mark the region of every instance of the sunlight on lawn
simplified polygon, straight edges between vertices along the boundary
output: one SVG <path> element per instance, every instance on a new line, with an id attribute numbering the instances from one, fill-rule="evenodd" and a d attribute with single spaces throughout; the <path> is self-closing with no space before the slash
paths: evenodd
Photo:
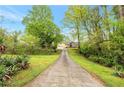
<path id="1" fill-rule="evenodd" d="M 110 68 L 102 66 L 98 64 L 92 62 L 88 60 L 82 56 L 76 53 L 76 49 L 69 49 L 69 51 L 68 51 L 70 56 L 74 61 L 75 62 L 80 65 L 80 66 L 84 68 L 89 72 L 94 74 L 100 78 L 105 84 L 107 86 L 112 86 L 117 87 L 124 86 L 124 79 L 117 77 L 113 75 L 114 70 Z"/>
<path id="2" fill-rule="evenodd" d="M 30 67 L 26 70 L 20 71 L 17 75 L 13 76 L 12 80 L 10 80 L 6 83 L 8 83 L 8 86 L 22 86 L 33 79 L 37 77 L 35 76 L 37 76 L 42 72 L 49 66 L 55 62 L 59 56 L 60 55 L 33 55 L 35 56 L 31 56 L 30 61 Z"/>

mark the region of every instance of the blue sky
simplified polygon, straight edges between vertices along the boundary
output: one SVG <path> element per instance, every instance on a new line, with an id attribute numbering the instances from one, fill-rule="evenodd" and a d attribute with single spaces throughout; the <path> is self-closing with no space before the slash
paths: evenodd
<path id="1" fill-rule="evenodd" d="M 0 20 L 0 26 L 3 25 L 1 26 L 7 29 L 7 30 L 11 32 L 12 31 L 20 31 L 18 30 L 24 31 L 25 27 L 22 23 L 22 20 L 25 15 L 26 17 L 26 15 L 29 11 L 30 10 L 32 9 L 32 6 L 30 5 L 25 6 L 27 5 L 19 5 L 21 6 L 17 5 L 15 6 L 9 5 L 11 6 L 5 5 L 7 6 L 3 5 L 4 6 L 0 5 L 0 15 L 3 15 L 4 17 L 4 19 L 2 20 Z M 62 22 L 61 22 L 64 16 L 65 11 L 67 10 L 68 6 L 62 5 L 56 5 L 52 6 L 52 4 L 50 7 L 52 11 L 54 18 L 55 25 L 56 23 L 61 29 L 62 25 Z M 66 30 L 68 29 L 63 29 L 63 31 L 65 34 L 69 32 L 69 31 Z"/>
<path id="2" fill-rule="evenodd" d="M 3 5 L 5 6 L 0 5 L 0 15 L 3 15 L 4 17 L 4 19 L 2 20 L 0 20 L 0 26 L 1 24 L 3 28 L 4 27 L 9 31 L 13 31 L 17 30 L 16 31 L 20 30 L 24 31 L 25 27 L 22 23 L 22 21 L 23 17 L 27 14 L 30 9 L 31 11 L 32 6 L 29 5 L 25 6 L 23 5 L 19 6 L 19 5 L 14 6 L 10 6 L 6 5 L 8 6 Z M 64 16 L 64 12 L 67 10 L 67 6 L 59 6 L 61 5 L 57 6 L 58 5 L 54 6 L 50 6 L 51 9 L 54 17 L 54 21 L 56 25 L 57 24 L 60 28 L 62 25 L 61 20 L 62 20 Z"/>

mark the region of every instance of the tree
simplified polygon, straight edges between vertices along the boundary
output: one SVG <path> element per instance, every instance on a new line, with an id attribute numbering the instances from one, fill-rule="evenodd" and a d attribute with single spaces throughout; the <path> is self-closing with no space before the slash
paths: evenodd
<path id="1" fill-rule="evenodd" d="M 110 31 L 110 21 L 109 16 L 110 14 L 108 10 L 108 6 L 107 5 L 103 5 L 101 6 L 103 11 L 103 14 L 102 19 L 103 17 L 102 24 L 104 26 L 102 26 L 104 29 L 103 28 L 104 32 L 104 40 L 108 40 L 109 39 Z"/>
<path id="2" fill-rule="evenodd" d="M 115 7 L 114 5 L 112 9 L 113 15 L 114 15 L 116 19 L 121 19 L 122 20 L 124 16 L 124 6 L 123 5 L 119 5 L 117 6 L 116 4 Z"/>
<path id="3" fill-rule="evenodd" d="M 73 28 L 76 32 L 75 34 L 77 37 L 78 43 L 78 47 L 80 50 L 80 38 L 81 24 L 82 18 L 85 16 L 82 16 L 86 13 L 85 8 L 82 7 L 84 6 L 69 6 L 68 10 L 66 11 L 65 16 L 63 20 L 63 22 L 64 26 L 70 28 L 72 30 Z"/>
<path id="4" fill-rule="evenodd" d="M 57 46 L 55 45 L 59 42 L 60 42 L 61 32 L 59 28 L 55 24 L 52 20 L 52 14 L 50 8 L 47 6 L 33 6 L 32 10 L 28 13 L 28 15 L 24 17 L 23 22 L 26 26 L 26 31 L 27 33 L 32 35 L 38 38 L 39 38 L 39 42 L 42 48 L 49 48 L 53 45 Z"/>
<path id="5" fill-rule="evenodd" d="M 11 34 L 12 40 L 12 47 L 13 45 L 12 52 L 14 54 L 16 54 L 16 50 L 19 42 L 19 37 L 21 33 L 20 31 L 16 31 L 12 32 L 12 36 Z"/>
<path id="6" fill-rule="evenodd" d="M 33 53 L 37 52 L 37 50 L 39 47 L 39 39 L 29 34 L 25 33 L 24 34 L 21 38 L 20 36 L 20 43 L 19 47 L 21 47 L 21 51 L 29 54 L 35 54 Z M 23 49 L 23 47 L 24 47 L 24 48 Z M 38 51 L 39 51 L 39 50 L 38 49 Z"/>
<path id="7" fill-rule="evenodd" d="M 32 6 L 32 10 L 28 12 L 28 14 L 23 18 L 23 22 L 26 26 L 27 25 L 31 23 L 32 24 L 34 22 L 40 21 L 48 19 L 52 20 L 52 18 L 53 20 L 52 13 L 49 7 L 45 5 L 40 6 L 40 5 L 36 6 Z"/>
<path id="8" fill-rule="evenodd" d="M 120 5 L 118 6 L 120 19 L 123 20 L 124 16 L 124 6 L 122 5 Z"/>
<path id="9" fill-rule="evenodd" d="M 5 40 L 6 34 L 6 30 L 2 28 L 0 28 L 0 44 L 3 44 Z"/>

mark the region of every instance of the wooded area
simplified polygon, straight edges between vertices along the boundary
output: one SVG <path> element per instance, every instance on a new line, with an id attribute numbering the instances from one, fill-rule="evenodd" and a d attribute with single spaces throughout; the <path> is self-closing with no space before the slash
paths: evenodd
<path id="1" fill-rule="evenodd" d="M 76 41 L 77 39 L 78 44 L 78 48 L 80 53 L 84 55 L 84 56 L 97 63 L 105 66 L 114 68 L 117 70 L 117 74 L 120 76 L 124 77 L 124 75 L 120 74 L 120 73 L 124 71 L 124 6 L 111 6 L 103 5 L 99 6 L 69 6 L 68 10 L 66 11 L 65 16 L 63 22 L 65 27 L 69 28 L 69 29 L 74 31 L 70 31 L 71 35 L 71 38 L 75 38 Z"/>

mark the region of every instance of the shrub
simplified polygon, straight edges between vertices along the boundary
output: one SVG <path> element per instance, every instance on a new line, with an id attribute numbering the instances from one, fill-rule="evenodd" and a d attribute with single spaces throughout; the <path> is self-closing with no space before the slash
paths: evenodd
<path id="1" fill-rule="evenodd" d="M 85 44 L 80 48 L 79 52 L 80 50 L 80 53 L 87 57 L 88 57 L 93 54 L 95 53 L 95 49 L 93 49 L 92 45 Z"/>
<path id="2" fill-rule="evenodd" d="M 5 76 L 5 67 L 2 65 L 0 65 L 0 86 L 4 86 L 5 84 L 3 77 Z"/>
<path id="3" fill-rule="evenodd" d="M 92 55 L 88 57 L 90 60 L 98 63 L 98 57 L 93 55 Z"/>
<path id="4" fill-rule="evenodd" d="M 124 71 L 123 73 L 124 67 L 122 65 L 118 65 L 118 63 L 115 67 L 116 72 L 114 74 L 119 77 L 122 78 L 124 78 Z"/>
<path id="5" fill-rule="evenodd" d="M 17 64 L 17 66 L 21 69 L 25 69 L 29 67 L 29 62 L 28 64 L 29 57 L 25 55 L 21 56 L 17 56 L 16 60 Z"/>
<path id="6" fill-rule="evenodd" d="M 29 57 L 26 55 L 21 55 L 23 56 L 9 57 L 5 56 L 7 57 L 0 57 L 0 85 L 3 86 L 5 85 L 5 81 L 11 78 L 11 76 L 15 75 L 18 71 L 25 69 L 29 67 L 29 62 L 28 64 Z"/>
<path id="7" fill-rule="evenodd" d="M 106 58 L 100 56 L 96 56 L 92 55 L 88 57 L 88 58 L 94 62 L 95 62 L 108 67 L 112 67 L 114 65 L 114 61 L 112 59 Z"/>
<path id="8" fill-rule="evenodd" d="M 6 57 L 3 58 L 3 64 L 7 67 L 13 66 L 15 64 L 15 60 L 12 58 L 6 56 Z"/>

